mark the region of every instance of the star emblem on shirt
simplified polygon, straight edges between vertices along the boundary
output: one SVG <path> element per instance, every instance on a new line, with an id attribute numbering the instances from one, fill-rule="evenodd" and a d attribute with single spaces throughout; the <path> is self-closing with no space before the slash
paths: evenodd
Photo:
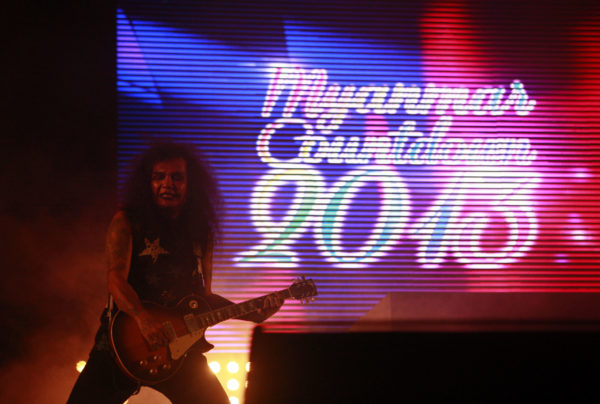
<path id="1" fill-rule="evenodd" d="M 138 256 L 151 256 L 154 264 L 158 260 L 159 255 L 167 255 L 170 253 L 160 246 L 160 238 L 156 238 L 155 240 L 151 242 L 146 238 L 144 240 L 146 247 Z"/>

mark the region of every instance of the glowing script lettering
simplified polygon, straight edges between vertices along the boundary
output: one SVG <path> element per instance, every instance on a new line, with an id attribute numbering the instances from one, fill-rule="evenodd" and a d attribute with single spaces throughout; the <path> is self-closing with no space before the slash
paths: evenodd
<path id="1" fill-rule="evenodd" d="M 365 267 L 386 255 L 403 236 L 417 242 L 416 258 L 422 268 L 436 268 L 450 260 L 472 269 L 494 269 L 516 261 L 530 250 L 537 237 L 538 224 L 532 194 L 541 180 L 541 174 L 523 167 L 532 165 L 538 154 L 528 138 L 473 135 L 450 135 L 455 118 L 473 115 L 478 123 L 486 116 L 494 118 L 509 115 L 524 117 L 533 111 L 537 102 L 531 98 L 521 81 L 513 80 L 508 88 L 487 85 L 476 88 L 441 86 L 433 82 L 421 85 L 400 83 L 363 85 L 329 83 L 326 69 L 307 70 L 294 66 L 278 66 L 273 69 L 261 112 L 262 117 L 271 119 L 258 134 L 256 149 L 258 158 L 270 168 L 255 185 L 252 195 L 250 212 L 254 226 L 262 239 L 254 246 L 236 256 L 237 266 L 298 266 L 300 259 L 295 243 L 310 230 L 323 259 L 337 267 Z M 421 214 L 411 212 L 411 194 L 406 184 L 416 170 L 415 166 L 424 166 L 443 182 L 441 191 Z M 397 128 L 359 134 L 352 128 L 351 135 L 335 134 L 352 114 L 376 116 L 405 114 Z M 376 186 L 378 191 L 370 195 L 364 221 L 356 229 L 349 221 L 361 207 L 362 188 Z M 329 185 L 319 165 L 333 167 L 346 164 L 352 167 Z M 417 116 L 434 116 L 429 134 L 419 130 Z M 281 135 L 290 140 L 290 132 L 292 137 L 284 155 L 274 153 L 273 143 L 281 144 Z M 294 190 L 289 206 L 276 197 L 279 192 L 287 192 L 291 186 Z M 424 204 L 414 203 L 418 209 Z"/>
<path id="2" fill-rule="evenodd" d="M 532 208 L 531 193 L 540 181 L 539 174 L 532 172 L 484 172 L 467 172 L 457 175 L 426 213 L 412 227 L 411 236 L 421 241 L 417 254 L 419 262 L 428 268 L 436 268 L 443 262 L 450 250 L 458 261 L 473 269 L 494 269 L 511 262 L 524 255 L 532 245 L 537 235 L 537 219 Z M 482 233 L 490 222 L 491 212 L 496 212 L 504 218 L 509 228 L 506 243 L 495 251 L 484 251 L 481 246 Z"/>
<path id="3" fill-rule="evenodd" d="M 263 238 L 261 243 L 237 258 L 239 265 L 253 265 L 257 263 L 278 266 L 297 266 L 297 254 L 290 247 L 299 236 L 309 228 L 313 228 L 315 237 L 323 256 L 336 267 L 360 267 L 377 260 L 399 240 L 410 215 L 409 193 L 401 176 L 395 171 L 379 166 L 364 166 L 350 172 L 328 189 L 321 174 L 314 167 L 297 167 L 271 169 L 256 185 L 252 200 L 252 220 Z M 537 173 L 519 171 L 499 173 L 487 172 L 466 172 L 458 175 L 425 213 L 410 229 L 410 236 L 421 241 L 417 254 L 422 267 L 438 267 L 450 252 L 461 263 L 470 268 L 496 268 L 516 260 L 527 252 L 537 236 L 537 221 L 530 196 L 540 179 Z M 375 182 L 381 185 L 379 214 L 362 246 L 354 251 L 344 251 L 340 242 L 344 220 L 357 193 L 368 182 Z M 495 250 L 483 249 L 481 245 L 482 234 L 491 219 L 491 211 L 503 217 L 509 228 L 506 243 Z M 278 188 L 286 184 L 296 184 L 296 190 L 293 201 L 284 218 L 277 224 L 272 219 L 273 197 Z"/>
<path id="4" fill-rule="evenodd" d="M 367 166 L 360 169 L 350 172 L 335 183 L 324 199 L 324 209 L 319 213 L 318 217 L 322 218 L 320 225 L 315 228 L 316 238 L 321 250 L 328 260 L 338 266 L 346 267 L 357 266 L 362 266 L 367 263 L 373 262 L 386 251 L 390 249 L 399 238 L 407 220 L 409 207 L 408 192 L 402 180 L 394 170 L 386 170 L 379 166 Z M 376 182 L 383 188 L 379 195 L 381 199 L 379 215 L 366 242 L 357 251 L 344 251 L 340 244 L 341 230 L 345 217 L 348 213 L 352 200 L 366 182 Z"/>
<path id="5" fill-rule="evenodd" d="M 334 184 L 330 190 L 326 189 L 324 180 L 319 172 L 308 166 L 302 167 L 296 167 L 272 169 L 258 182 L 253 193 L 251 214 L 256 227 L 263 236 L 262 242 L 252 250 L 242 253 L 242 257 L 238 257 L 238 262 L 243 265 L 257 262 L 279 266 L 295 266 L 297 255 L 289 246 L 308 228 L 313 226 L 320 249 L 327 260 L 340 267 L 354 267 L 363 266 L 390 249 L 399 238 L 407 220 L 409 207 L 408 192 L 400 176 L 393 170 L 387 170 L 377 166 L 366 166 L 349 173 Z M 354 196 L 368 181 L 380 184 L 383 190 L 380 194 L 381 202 L 379 215 L 366 242 L 358 251 L 345 251 L 340 247 L 341 228 Z M 280 223 L 274 223 L 271 218 L 272 198 L 279 187 L 292 183 L 297 186 L 293 201 L 285 216 Z"/>
<path id="6" fill-rule="evenodd" d="M 298 261 L 297 254 L 289 247 L 316 219 L 317 204 L 321 202 L 325 187 L 323 178 L 318 171 L 310 167 L 299 166 L 295 168 L 275 169 L 270 170 L 256 185 L 253 192 L 251 204 L 251 214 L 254 225 L 262 235 L 262 242 L 251 250 L 243 253 L 237 260 L 242 264 L 260 262 L 266 265 L 273 264 L 280 267 L 293 266 Z M 295 197 L 283 219 L 278 223 L 272 219 L 271 210 L 273 206 L 273 197 L 277 189 L 287 184 L 294 184 L 296 188 Z"/>
<path id="7" fill-rule="evenodd" d="M 489 115 L 500 116 L 512 110 L 516 115 L 525 116 L 532 112 L 537 102 L 530 98 L 523 84 L 518 80 L 514 80 L 510 85 L 511 92 L 507 95 L 504 87 L 486 86 L 473 90 L 463 87 L 438 86 L 434 83 L 428 83 L 424 87 L 415 85 L 406 86 L 402 83 L 396 83 L 392 89 L 388 85 L 376 86 L 371 85 L 359 87 L 352 84 L 342 88 L 337 82 L 327 86 L 328 76 L 325 69 L 315 69 L 310 71 L 297 67 L 280 66 L 274 69 L 267 91 L 261 114 L 265 118 L 270 117 L 285 89 L 289 91 L 283 108 L 282 117 L 291 118 L 303 102 L 305 118 L 316 118 L 321 120 L 320 130 L 329 133 L 338 128 L 351 111 L 364 115 L 371 113 L 380 115 L 397 114 L 401 107 L 408 115 L 426 115 L 430 113 L 437 115 L 466 115 L 470 113 L 479 116 Z"/>
<path id="8" fill-rule="evenodd" d="M 392 87 L 385 85 L 371 85 L 358 87 L 352 83 L 343 87 L 337 83 L 328 84 L 328 75 L 326 69 L 314 69 L 310 71 L 298 67 L 280 66 L 273 70 L 261 112 L 263 118 L 269 118 L 278 110 L 282 116 L 266 125 L 259 135 L 257 143 L 257 152 L 262 162 L 270 165 L 280 163 L 273 160 L 269 148 L 269 139 L 287 125 L 294 124 L 303 126 L 303 135 L 295 138 L 295 142 L 300 142 L 299 153 L 289 163 L 317 164 L 323 162 L 332 164 L 495 165 L 530 165 L 537 156 L 537 151 L 532 149 L 529 138 L 501 137 L 480 137 L 472 139 L 461 137 L 447 137 L 453 122 L 453 116 L 464 116 L 470 114 L 479 117 L 488 116 L 497 117 L 512 111 L 516 116 L 527 116 L 533 111 L 537 102 L 530 97 L 521 81 L 514 79 L 510 85 L 510 94 L 503 86 L 484 86 L 476 89 L 442 86 L 432 83 L 422 86 L 397 83 Z M 330 135 L 341 127 L 348 115 L 354 113 L 361 115 L 397 115 L 400 111 L 408 115 L 432 115 L 439 117 L 428 137 L 416 130 L 417 121 L 410 119 L 384 136 L 337 136 L 331 140 Z M 278 102 L 288 92 L 282 107 L 278 108 Z M 297 113 L 300 108 L 303 112 L 300 118 Z"/>
<path id="9" fill-rule="evenodd" d="M 290 164 L 318 164 L 323 163 L 356 165 L 354 164 L 436 165 L 515 165 L 519 166 L 530 165 L 537 155 L 537 151 L 532 148 L 528 138 L 477 138 L 469 140 L 456 137 L 444 138 L 452 122 L 452 117 L 443 117 L 436 123 L 429 137 L 415 131 L 416 121 L 407 120 L 397 131 L 389 132 L 387 136 L 336 136 L 332 141 L 321 135 L 316 135 L 312 124 L 300 118 L 281 118 L 267 125 L 260 133 L 257 142 L 257 153 L 262 162 L 274 167 Z M 278 160 L 271 153 L 270 144 L 277 131 L 290 126 L 302 129 L 303 133 L 293 139 L 299 143 L 297 154 L 289 160 Z"/>

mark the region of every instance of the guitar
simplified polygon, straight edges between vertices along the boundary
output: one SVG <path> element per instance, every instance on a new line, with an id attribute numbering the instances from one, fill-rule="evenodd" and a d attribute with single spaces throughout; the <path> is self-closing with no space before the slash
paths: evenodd
<path id="1" fill-rule="evenodd" d="M 196 295 L 190 295 L 182 299 L 174 308 L 166 308 L 151 302 L 143 302 L 144 307 L 154 316 L 160 320 L 170 335 L 170 341 L 166 346 L 151 347 L 141 333 L 134 319 L 123 311 L 119 311 L 112 317 L 109 328 L 109 339 L 117 363 L 126 375 L 144 385 L 153 385 L 168 379 L 182 366 L 186 353 L 192 346 L 206 352 L 215 347 L 205 340 L 205 332 L 207 328 L 229 319 L 236 318 L 261 309 L 266 295 L 237 304 L 231 304 L 213 310 L 204 298 Z M 313 280 L 303 278 L 294 282 L 289 288 L 272 293 L 283 300 L 292 298 L 305 301 L 318 294 Z"/>

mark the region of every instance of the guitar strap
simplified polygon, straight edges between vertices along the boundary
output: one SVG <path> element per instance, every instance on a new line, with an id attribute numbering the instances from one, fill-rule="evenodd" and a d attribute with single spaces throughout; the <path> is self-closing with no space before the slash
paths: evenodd
<path id="1" fill-rule="evenodd" d="M 107 303 L 105 307 L 106 316 L 108 321 L 109 325 L 112 319 L 114 307 L 114 299 L 112 295 L 113 294 L 108 293 Z"/>
<path id="2" fill-rule="evenodd" d="M 200 279 L 201 285 L 204 290 L 206 287 L 203 268 L 202 262 L 203 258 L 203 253 L 201 245 L 199 243 L 195 242 L 193 247 L 194 251 L 194 255 L 196 258 L 197 265 L 196 272 Z"/>

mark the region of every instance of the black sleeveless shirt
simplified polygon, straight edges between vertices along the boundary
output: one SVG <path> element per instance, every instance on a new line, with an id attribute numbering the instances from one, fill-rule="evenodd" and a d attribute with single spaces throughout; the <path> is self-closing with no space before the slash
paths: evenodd
<path id="1" fill-rule="evenodd" d="M 130 269 L 128 280 L 142 301 L 151 301 L 164 306 L 172 306 L 184 297 L 192 293 L 200 294 L 204 293 L 201 269 L 199 262 L 200 257 L 196 255 L 193 242 L 186 225 L 182 219 L 172 220 L 161 217 L 154 221 L 144 224 L 132 222 L 132 252 Z"/>
<path id="2" fill-rule="evenodd" d="M 127 215 L 131 224 L 132 236 L 132 255 L 128 280 L 142 301 L 150 301 L 165 306 L 172 306 L 178 303 L 182 298 L 192 294 L 205 295 L 201 266 L 199 264 L 200 252 L 195 253 L 194 245 L 183 220 L 170 220 L 162 218 L 143 224 Z M 108 305 L 103 311 L 100 320 L 100 326 L 96 334 L 93 350 L 111 352 L 108 334 L 109 321 L 108 310 L 114 315 L 118 309 L 115 305 Z"/>

